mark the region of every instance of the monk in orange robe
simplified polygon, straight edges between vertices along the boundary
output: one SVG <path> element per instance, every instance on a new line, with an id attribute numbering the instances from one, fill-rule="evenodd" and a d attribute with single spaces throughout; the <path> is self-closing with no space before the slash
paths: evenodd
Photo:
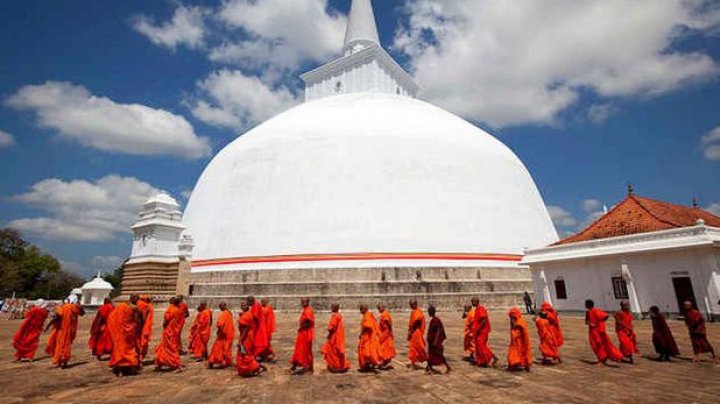
<path id="1" fill-rule="evenodd" d="M 66 368 L 71 358 L 72 352 L 72 345 L 77 334 L 78 323 L 79 317 L 85 314 L 84 309 L 77 304 L 77 298 L 74 294 L 68 299 L 68 303 L 64 304 L 57 309 L 55 314 L 58 325 L 54 352 L 52 358 L 52 363 L 61 368 Z"/>
<path id="2" fill-rule="evenodd" d="M 545 313 L 548 321 L 553 329 L 556 341 L 558 348 L 562 347 L 564 343 L 564 338 L 560 324 L 559 316 L 557 312 L 550 303 L 544 301 L 541 307 L 541 311 Z"/>
<path id="3" fill-rule="evenodd" d="M 407 339 L 409 343 L 408 359 L 410 360 L 410 365 L 417 370 L 423 368 L 418 364 L 427 361 L 426 343 L 424 338 L 425 328 L 425 318 L 422 311 L 418 307 L 417 300 L 413 299 L 409 304 L 412 310 L 409 322 Z"/>
<path id="4" fill-rule="evenodd" d="M 220 314 L 216 325 L 217 333 L 216 339 L 212 347 L 210 355 L 208 359 L 208 367 L 211 369 L 217 367 L 222 369 L 232 365 L 232 351 L 235 335 L 235 328 L 232 313 L 228 310 L 225 302 L 219 303 Z"/>
<path id="5" fill-rule="evenodd" d="M 359 309 L 363 317 L 361 323 L 361 329 L 359 338 L 358 351 L 359 370 L 364 372 L 373 371 L 380 366 L 382 361 L 380 357 L 380 333 L 378 324 L 372 313 L 368 309 L 367 305 L 362 304 Z"/>
<path id="6" fill-rule="evenodd" d="M 272 347 L 272 336 L 277 330 L 275 313 L 267 298 L 261 299 L 261 303 L 266 324 L 267 336 L 267 343 L 266 354 L 264 360 L 268 362 L 275 362 L 275 355 L 274 351 Z"/>
<path id="7" fill-rule="evenodd" d="M 177 335 L 178 340 L 177 343 L 181 355 L 185 355 L 187 352 L 183 349 L 182 338 L 182 333 L 187 319 L 190 315 L 188 306 L 184 301 L 184 295 L 177 295 L 177 302 L 178 302 L 177 306 L 181 314 L 181 317 L 179 325 L 179 332 Z"/>
<path id="8" fill-rule="evenodd" d="M 173 297 L 170 301 L 163 318 L 163 333 L 161 341 L 155 350 L 155 365 L 157 370 L 178 370 L 182 366 L 180 356 L 179 335 L 182 329 L 182 325 L 185 318 L 185 314 L 180 307 L 180 304 L 177 298 Z"/>
<path id="9" fill-rule="evenodd" d="M 622 309 L 614 314 L 615 324 L 615 330 L 618 337 L 620 350 L 626 362 L 633 363 L 635 354 L 640 354 L 637 344 L 637 337 L 633 326 L 634 317 L 629 308 L 629 304 L 623 301 L 620 305 Z"/>
<path id="10" fill-rule="evenodd" d="M 246 299 L 249 305 L 249 309 L 255 322 L 254 335 L 254 351 L 253 353 L 258 361 L 265 361 L 269 355 L 268 348 L 269 343 L 268 339 L 267 322 L 265 318 L 265 313 L 263 310 L 262 305 L 254 296 L 250 296 Z"/>
<path id="11" fill-rule="evenodd" d="M 136 374 L 140 367 L 139 349 L 139 343 L 141 338 L 142 326 L 142 314 L 137 306 L 139 299 L 139 295 L 132 295 L 129 302 L 123 302 L 117 305 L 112 311 L 108 318 L 106 326 L 112 338 L 112 343 L 113 347 L 109 364 L 115 374 L 119 376 Z"/>
<path id="12" fill-rule="evenodd" d="M 692 302 L 688 301 L 684 301 L 683 307 L 685 314 L 685 322 L 689 332 L 694 354 L 693 362 L 700 362 L 700 354 L 705 353 L 710 353 L 714 361 L 717 360 L 715 352 L 713 347 L 708 340 L 704 317 L 702 315 L 698 310 L 694 308 Z"/>
<path id="13" fill-rule="evenodd" d="M 473 361 L 475 349 L 474 342 L 475 338 L 474 333 L 474 325 L 473 327 L 475 312 L 475 308 L 479 303 L 479 299 L 473 297 L 471 305 L 465 305 L 463 314 L 464 324 L 464 336 L 463 340 L 464 354 L 465 355 L 464 360 Z"/>
<path id="14" fill-rule="evenodd" d="M 622 354 L 612 342 L 606 330 L 606 322 L 610 316 L 607 313 L 594 307 L 594 302 L 586 299 L 585 306 L 587 310 L 586 316 L 586 320 L 589 330 L 589 343 L 600 364 L 605 364 L 608 359 L 619 363 L 623 358 Z"/>
<path id="15" fill-rule="evenodd" d="M 243 377 L 252 377 L 257 376 L 267 370 L 257 362 L 254 353 L 254 346 L 255 337 L 254 332 L 256 325 L 256 320 L 251 308 L 250 299 L 241 304 L 241 313 L 238 320 L 239 330 L 239 336 L 238 349 L 236 359 L 236 367 L 239 375 Z M 258 302 L 253 301 L 253 305 Z"/>
<path id="16" fill-rule="evenodd" d="M 113 351 L 113 342 L 110 334 L 110 330 L 107 325 L 108 319 L 110 315 L 113 311 L 114 307 L 110 298 L 105 298 L 103 306 L 100 306 L 91 326 L 89 344 L 92 354 L 97 357 L 98 360 L 102 360 L 103 355 L 111 355 Z"/>
<path id="17" fill-rule="evenodd" d="M 57 340 L 57 336 L 60 326 L 59 319 L 56 314 L 58 307 L 53 309 L 53 315 L 52 319 L 48 323 L 44 331 L 45 333 L 52 328 L 50 335 L 46 344 L 45 352 L 51 357 L 53 356 L 55 351 Z"/>
<path id="18" fill-rule="evenodd" d="M 39 345 L 39 340 L 43 330 L 45 322 L 48 316 L 48 311 L 44 308 L 44 300 L 40 299 L 31 306 L 24 319 L 20 327 L 13 338 L 13 346 L 15 350 L 15 361 L 33 361 L 36 352 Z"/>
<path id="19" fill-rule="evenodd" d="M 475 308 L 475 314 L 473 324 L 475 341 L 475 365 L 482 367 L 493 366 L 497 365 L 498 359 L 494 354 L 488 344 L 489 336 L 491 329 L 490 321 L 487 311 L 483 306 L 478 304 Z"/>
<path id="20" fill-rule="evenodd" d="M 328 371 L 332 373 L 342 373 L 347 372 L 350 368 L 350 363 L 346 355 L 346 346 L 344 324 L 343 316 L 339 312 L 340 306 L 337 304 L 331 304 L 331 310 L 332 314 L 327 329 L 328 333 L 326 342 L 321 349 Z"/>
<path id="21" fill-rule="evenodd" d="M 382 362 L 380 366 L 380 370 L 389 370 L 393 368 L 391 364 L 396 354 L 393 331 L 393 322 L 389 312 L 388 312 L 384 304 L 378 304 L 377 308 L 379 315 L 380 341 L 380 358 Z"/>
<path id="22" fill-rule="evenodd" d="M 212 329 L 212 312 L 207 309 L 207 303 L 202 302 L 197 309 L 198 311 L 194 322 L 190 329 L 189 345 L 189 349 L 192 356 L 198 362 L 206 359 L 208 355 L 208 344 Z"/>
<path id="23" fill-rule="evenodd" d="M 140 311 L 142 318 L 142 327 L 139 344 L 139 356 L 141 361 L 146 358 L 149 350 L 149 347 L 152 336 L 154 314 L 154 310 L 151 298 L 147 295 L 143 295 L 137 304 L 138 310 Z"/>
<path id="24" fill-rule="evenodd" d="M 315 322 L 314 313 L 310 306 L 310 302 L 308 298 L 301 299 L 302 312 L 299 321 L 299 327 L 297 333 L 296 341 L 293 355 L 290 362 L 291 366 L 290 373 L 298 375 L 313 371 L 313 354 L 312 350 L 314 335 L 314 326 Z"/>
<path id="25" fill-rule="evenodd" d="M 428 357 L 426 369 L 426 373 L 440 373 L 433 367 L 435 366 L 444 365 L 446 369 L 446 374 L 451 372 L 451 368 L 444 355 L 444 342 L 447 338 L 442 321 L 436 315 L 436 309 L 432 304 L 428 308 L 428 313 L 431 319 L 428 328 L 427 339 L 428 353 Z"/>
<path id="26" fill-rule="evenodd" d="M 559 346 L 558 346 L 554 328 L 549 321 L 545 312 L 541 311 L 536 314 L 535 321 L 540 343 L 540 349 L 543 359 L 543 364 L 550 365 L 557 363 L 561 363 L 561 359 L 559 353 Z"/>
<path id="27" fill-rule="evenodd" d="M 510 321 L 510 342 L 508 350 L 508 370 L 524 370 L 529 372 L 533 360 L 530 342 L 530 337 L 527 325 L 522 315 L 520 310 L 516 308 L 512 308 L 508 314 Z"/>

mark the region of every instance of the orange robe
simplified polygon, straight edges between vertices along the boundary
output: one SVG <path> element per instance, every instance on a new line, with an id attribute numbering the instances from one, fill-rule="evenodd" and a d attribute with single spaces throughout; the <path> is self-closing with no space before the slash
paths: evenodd
<path id="1" fill-rule="evenodd" d="M 198 313 L 193 324 L 190 329 L 189 346 L 189 350 L 191 353 L 193 358 L 198 359 L 203 359 L 207 356 L 208 344 L 211 335 L 212 317 L 212 311 L 207 309 L 206 309 Z"/>
<path id="2" fill-rule="evenodd" d="M 264 316 L 266 323 L 266 328 L 268 337 L 267 342 L 268 346 L 266 352 L 269 355 L 274 355 L 274 353 L 271 342 L 272 342 L 272 335 L 277 331 L 276 320 L 275 314 L 273 308 L 269 304 L 263 307 Z"/>
<path id="3" fill-rule="evenodd" d="M 392 324 L 393 324 L 392 319 L 388 311 L 384 310 L 380 315 L 380 357 L 382 361 L 386 363 L 391 361 L 396 355 Z"/>
<path id="4" fill-rule="evenodd" d="M 137 305 L 138 309 L 139 309 L 143 319 L 143 325 L 140 338 L 139 347 L 140 358 L 141 360 L 147 357 L 150 343 L 152 336 L 154 313 L 154 308 L 150 303 L 140 300 Z"/>
<path id="5" fill-rule="evenodd" d="M 220 313 L 216 326 L 217 330 L 217 334 L 216 339 L 212 347 L 210 355 L 208 359 L 210 365 L 217 366 L 224 368 L 232 365 L 232 351 L 235 335 L 235 329 L 232 314 L 230 311 L 226 310 Z"/>
<path id="6" fill-rule="evenodd" d="M 294 352 L 290 362 L 292 366 L 301 367 L 305 369 L 313 369 L 313 354 L 314 326 L 315 322 L 314 313 L 311 307 L 307 306 L 303 310 L 299 320 L 300 327 L 298 328 Z M 310 323 L 306 328 L 302 328 L 305 323 Z"/>
<path id="7" fill-rule="evenodd" d="M 328 370 L 336 372 L 341 372 L 350 369 L 350 363 L 346 355 L 346 345 L 344 325 L 344 321 L 340 313 L 332 313 L 327 329 L 329 337 L 327 341 L 321 349 Z"/>
<path id="8" fill-rule="evenodd" d="M 367 311 L 363 316 L 358 347 L 358 359 L 360 369 L 366 369 L 366 368 L 380 365 L 383 361 L 380 357 L 380 331 L 376 320 L 371 312 Z"/>
<path id="9" fill-rule="evenodd" d="M 554 331 L 555 336 L 558 348 L 563 346 L 564 342 L 564 337 L 560 325 L 559 315 L 555 310 L 550 303 L 544 302 L 541 307 L 541 310 L 546 313 L 547 318 Z"/>
<path id="10" fill-rule="evenodd" d="M 19 329 L 14 336 L 13 341 L 13 346 L 15 350 L 15 360 L 27 359 L 33 360 L 37 349 L 39 345 L 39 340 L 43 330 L 44 323 L 48 316 L 48 311 L 43 308 L 35 306 L 28 311 Z"/>
<path id="11" fill-rule="evenodd" d="M 184 318 L 184 314 L 180 307 L 170 304 L 164 314 L 163 323 L 164 328 L 161 343 L 155 348 L 155 363 L 156 367 L 165 367 L 171 369 L 177 369 L 181 366 L 179 338 L 182 328 Z"/>
<path id="12" fill-rule="evenodd" d="M 425 328 L 425 318 L 422 311 L 419 308 L 412 311 L 409 322 L 409 344 L 408 359 L 413 363 L 426 362 L 428 358 L 427 359 L 426 343 L 424 338 Z"/>
<path id="13" fill-rule="evenodd" d="M 589 330 L 589 342 L 593 351 L 600 362 L 604 362 L 608 359 L 615 361 L 619 361 L 623 358 L 622 354 L 612 342 L 606 330 L 606 322 L 609 317 L 607 313 L 597 308 L 593 308 L 587 312 L 587 319 Z"/>
<path id="14" fill-rule="evenodd" d="M 259 356 L 269 354 L 267 350 L 269 343 L 268 339 L 267 322 L 265 318 L 265 313 L 261 304 L 258 300 L 253 305 L 250 309 L 253 319 L 255 323 L 254 328 L 254 338 L 253 353 L 255 356 Z"/>
<path id="15" fill-rule="evenodd" d="M 77 334 L 78 322 L 81 309 L 77 304 L 72 304 L 68 303 L 62 305 L 57 309 L 57 313 L 61 316 L 56 338 L 55 347 L 52 359 L 52 363 L 57 365 L 69 362 L 72 354 L 72 345 Z"/>
<path id="16" fill-rule="evenodd" d="M 698 355 L 704 353 L 714 353 L 714 349 L 707 338 L 707 334 L 705 320 L 701 313 L 695 309 L 690 309 L 685 315 L 685 322 L 689 332 L 694 354 Z"/>
<path id="17" fill-rule="evenodd" d="M 475 350 L 475 361 L 476 365 L 485 367 L 491 364 L 495 360 L 495 356 L 488 344 L 489 336 L 491 329 L 490 321 L 486 309 L 482 306 L 476 306 L 473 324 L 475 338 L 474 342 Z"/>
<path id="18" fill-rule="evenodd" d="M 540 351 L 543 357 L 544 358 L 555 359 L 559 358 L 559 348 L 557 342 L 557 338 L 555 334 L 555 330 L 548 319 L 544 319 L 536 316 L 535 322 L 538 333 L 540 344 Z"/>
<path id="19" fill-rule="evenodd" d="M 640 353 L 637 344 L 637 339 L 633 324 L 634 318 L 631 312 L 619 311 L 614 314 L 615 322 L 615 330 L 618 337 L 620 350 L 624 357 L 629 357 Z"/>
<path id="20" fill-rule="evenodd" d="M 244 339 L 240 340 L 236 358 L 236 367 L 239 375 L 245 377 L 252 376 L 256 373 L 260 366 L 257 361 L 254 354 L 255 350 L 254 346 L 256 319 L 251 310 L 249 310 L 239 315 L 238 323 L 241 337 L 244 328 L 248 330 Z"/>
<path id="21" fill-rule="evenodd" d="M 189 316 L 189 310 L 187 305 L 183 301 L 177 305 L 180 312 L 179 331 L 176 338 L 178 339 L 177 344 L 180 351 L 183 351 L 182 340 L 182 334 L 186 321 Z"/>
<path id="22" fill-rule="evenodd" d="M 109 303 L 108 304 L 104 304 L 99 308 L 91 326 L 89 344 L 92 354 L 97 357 L 100 357 L 106 354 L 112 354 L 113 350 L 113 342 L 108 325 L 108 319 L 115 307 Z"/>
<path id="23" fill-rule="evenodd" d="M 515 324 L 510 328 L 510 341 L 507 359 L 509 369 L 528 369 L 531 367 L 533 360 L 529 332 L 525 321 L 519 309 L 514 308 L 509 311 L 509 317 L 515 320 Z"/>
<path id="24" fill-rule="evenodd" d="M 112 343 L 113 347 L 109 366 L 113 368 L 138 368 L 140 361 L 138 351 L 140 332 L 139 328 L 137 308 L 132 306 L 128 302 L 124 302 L 117 305 L 109 316 L 106 329 L 108 329 L 112 338 Z"/>
<path id="25" fill-rule="evenodd" d="M 475 310 L 471 309 L 466 315 L 464 323 L 464 337 L 463 341 L 464 351 L 466 357 L 470 357 L 474 356 L 475 348 L 474 339 L 474 322 Z"/>
<path id="26" fill-rule="evenodd" d="M 58 320 L 53 320 L 53 324 L 52 329 L 46 344 L 45 352 L 52 357 L 54 355 L 57 342 L 57 335 L 59 330 L 60 324 Z M 55 313 L 57 313 L 58 309 L 55 309 Z"/>

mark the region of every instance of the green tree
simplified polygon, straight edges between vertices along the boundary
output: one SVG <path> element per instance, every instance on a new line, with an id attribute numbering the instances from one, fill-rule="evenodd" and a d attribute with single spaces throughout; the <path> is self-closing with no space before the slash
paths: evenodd
<path id="1" fill-rule="evenodd" d="M 104 275 L 103 279 L 112 285 L 114 289 L 111 294 L 112 297 L 118 297 L 121 291 L 121 285 L 124 272 L 124 262 L 110 274 Z"/>

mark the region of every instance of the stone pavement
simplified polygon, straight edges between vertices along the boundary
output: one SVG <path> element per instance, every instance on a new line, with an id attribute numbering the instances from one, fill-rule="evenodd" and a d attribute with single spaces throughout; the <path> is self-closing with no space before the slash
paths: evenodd
<path id="1" fill-rule="evenodd" d="M 594 364 L 594 358 L 587 344 L 587 334 L 583 319 L 562 317 L 566 343 L 562 352 L 564 363 L 556 367 L 534 366 L 531 373 L 510 373 L 501 369 L 477 369 L 460 360 L 462 352 L 462 323 L 457 312 L 440 314 L 446 325 L 448 337 L 446 352 L 454 371 L 449 375 L 429 375 L 405 368 L 407 351 L 405 341 L 408 313 L 394 313 L 398 351 L 394 370 L 376 375 L 357 373 L 356 368 L 356 346 L 360 314 L 353 310 L 345 312 L 348 349 L 354 369 L 343 375 L 328 374 L 324 369 L 319 350 L 324 338 L 328 315 L 319 313 L 316 331 L 316 370 L 314 375 L 290 376 L 285 373 L 294 342 L 297 314 L 278 314 L 278 332 L 273 344 L 281 359 L 262 377 L 251 379 L 238 378 L 232 370 L 206 370 L 203 364 L 186 361 L 187 367 L 183 372 L 157 373 L 148 365 L 139 377 L 115 378 L 106 366 L 90 356 L 87 341 L 91 318 L 83 319 L 76 344 L 70 370 L 53 369 L 48 358 L 39 350 L 38 361 L 32 364 L 12 364 L 11 337 L 19 325 L 18 321 L 0 321 L 0 403 L 61 401 L 114 403 L 135 402 L 181 403 L 190 402 L 311 402 L 326 403 L 425 402 L 563 402 L 567 403 L 626 402 L 708 403 L 720 401 L 720 365 L 705 361 L 697 365 L 690 362 L 690 346 L 684 324 L 675 320 L 670 323 L 683 355 L 672 363 L 662 363 L 643 357 L 635 365 L 603 366 Z M 491 343 L 502 364 L 507 351 L 508 325 L 505 313 L 491 313 L 492 326 Z M 638 321 L 637 326 L 641 351 L 648 355 L 654 354 L 650 338 L 650 321 Z M 720 349 L 720 323 L 709 324 L 711 341 Z M 534 353 L 538 351 L 534 325 L 530 324 Z M 159 340 L 160 328 L 156 321 L 153 345 Z M 183 337 L 187 339 L 190 321 Z"/>

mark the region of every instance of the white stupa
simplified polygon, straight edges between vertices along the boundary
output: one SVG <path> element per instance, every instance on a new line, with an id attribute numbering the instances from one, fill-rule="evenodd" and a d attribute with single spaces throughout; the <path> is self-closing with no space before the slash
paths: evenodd
<path id="1" fill-rule="evenodd" d="M 109 297 L 114 288 L 111 284 L 103 279 L 98 272 L 97 277 L 86 283 L 81 288 L 81 297 L 80 301 L 83 306 L 99 306 L 103 304 L 105 298 Z"/>
<path id="2" fill-rule="evenodd" d="M 419 87 L 380 45 L 370 0 L 354 0 L 351 8 L 343 56 L 302 76 L 306 84 L 306 102 L 263 123 L 232 142 L 215 157 L 202 174 L 187 205 L 183 221 L 194 238 L 192 272 L 250 270 L 280 268 L 439 267 L 517 266 L 525 249 L 546 246 L 558 238 L 539 191 L 526 167 L 508 147 L 481 129 L 451 113 L 415 98 Z"/>

